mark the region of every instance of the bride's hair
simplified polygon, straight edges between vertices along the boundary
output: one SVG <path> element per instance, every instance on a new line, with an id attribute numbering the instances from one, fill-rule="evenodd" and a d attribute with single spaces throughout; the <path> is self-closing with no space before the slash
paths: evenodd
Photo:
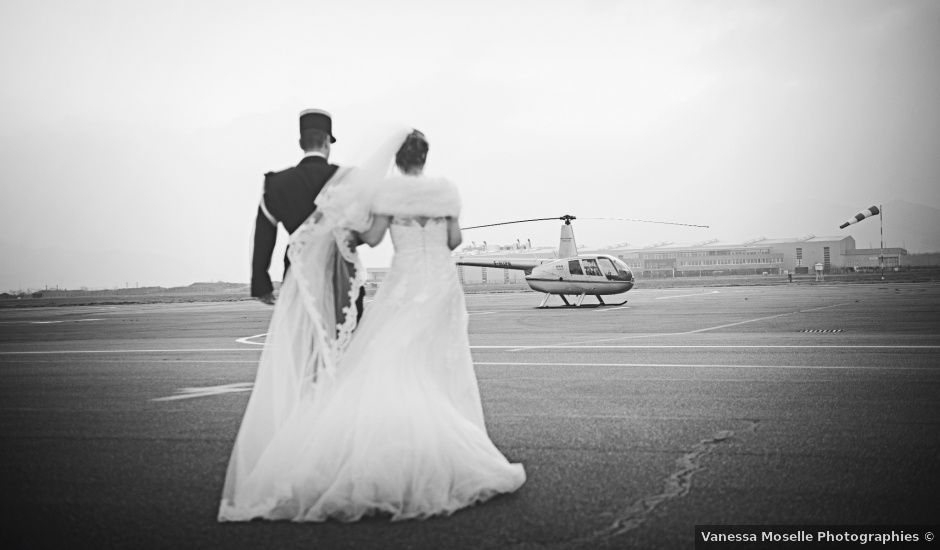
<path id="1" fill-rule="evenodd" d="M 429 148 L 429 144 L 424 134 L 417 130 L 413 130 L 405 139 L 396 155 L 396 165 L 404 172 L 411 168 L 423 168 Z"/>

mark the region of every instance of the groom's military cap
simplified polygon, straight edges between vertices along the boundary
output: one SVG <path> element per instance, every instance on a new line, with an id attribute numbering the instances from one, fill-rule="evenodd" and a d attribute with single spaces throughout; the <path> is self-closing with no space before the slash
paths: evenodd
<path id="1" fill-rule="evenodd" d="M 330 136 L 331 142 L 335 144 L 336 140 L 332 133 L 332 121 L 330 113 L 326 111 L 318 109 L 306 109 L 300 113 L 299 120 L 300 131 L 302 135 L 305 130 L 318 130 L 323 132 Z"/>

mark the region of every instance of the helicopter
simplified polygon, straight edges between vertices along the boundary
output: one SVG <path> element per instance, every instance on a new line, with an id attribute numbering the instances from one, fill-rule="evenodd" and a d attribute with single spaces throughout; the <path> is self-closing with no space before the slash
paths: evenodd
<path id="1" fill-rule="evenodd" d="M 545 293 L 537 308 L 546 308 L 551 295 L 558 295 L 564 303 L 564 307 L 585 307 L 620 306 L 628 302 L 606 303 L 601 296 L 625 293 L 635 286 L 635 278 L 630 268 L 621 259 L 605 254 L 578 254 L 571 221 L 578 218 L 568 214 L 559 217 L 529 219 L 467 227 L 462 229 L 468 230 L 501 225 L 539 221 L 560 220 L 564 222 L 560 231 L 558 258 L 550 259 L 508 258 L 490 258 L 470 256 L 459 256 L 456 261 L 457 265 L 520 270 L 524 271 L 527 284 L 535 291 Z M 708 227 L 699 225 L 620 218 L 610 218 L 619 220 L 699 227 Z M 587 294 L 596 297 L 598 304 L 582 304 Z M 568 301 L 568 296 L 574 296 L 574 303 Z"/>

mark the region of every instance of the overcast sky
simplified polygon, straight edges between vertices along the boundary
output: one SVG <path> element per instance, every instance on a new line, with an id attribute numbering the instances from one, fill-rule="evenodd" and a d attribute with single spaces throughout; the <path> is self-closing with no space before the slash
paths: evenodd
<path id="1" fill-rule="evenodd" d="M 853 233 L 836 229 L 842 220 L 870 205 L 902 200 L 940 208 L 940 2 L 907 0 L 656 2 L 604 1 L 295 1 L 249 2 L 53 0 L 5 0 L 0 6 L 0 162 L 3 190 L 0 206 L 0 289 L 59 286 L 181 285 L 197 281 L 248 281 L 250 237 L 263 174 L 298 162 L 296 115 L 304 107 L 324 108 L 334 113 L 334 162 L 350 163 L 382 124 L 400 121 L 422 129 L 432 141 L 428 171 L 451 178 L 462 189 L 464 225 L 571 213 L 581 217 L 631 217 L 711 225 L 708 230 L 584 220 L 575 225 L 579 244 L 678 242 Z M 534 244 L 557 246 L 558 226 L 549 223 L 468 232 L 464 239 L 499 243 L 531 238 Z M 390 252 L 387 247 L 365 254 L 368 265 L 384 265 Z"/>

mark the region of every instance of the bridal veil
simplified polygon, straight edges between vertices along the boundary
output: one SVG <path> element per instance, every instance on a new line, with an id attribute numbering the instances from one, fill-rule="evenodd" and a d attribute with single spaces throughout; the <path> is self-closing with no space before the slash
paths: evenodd
<path id="1" fill-rule="evenodd" d="M 331 377 L 357 323 L 356 300 L 365 280 L 365 271 L 355 252 L 355 232 L 367 229 L 371 223 L 371 208 L 376 189 L 391 169 L 396 152 L 411 129 L 402 127 L 387 132 L 378 145 L 353 168 L 340 168 L 315 200 L 316 210 L 291 236 L 288 251 L 291 266 L 285 276 L 273 313 L 252 391 L 229 462 L 219 514 L 219 520 L 237 520 L 246 511 L 238 509 L 239 492 L 278 432 L 305 400 L 315 399 L 321 377 Z"/>

